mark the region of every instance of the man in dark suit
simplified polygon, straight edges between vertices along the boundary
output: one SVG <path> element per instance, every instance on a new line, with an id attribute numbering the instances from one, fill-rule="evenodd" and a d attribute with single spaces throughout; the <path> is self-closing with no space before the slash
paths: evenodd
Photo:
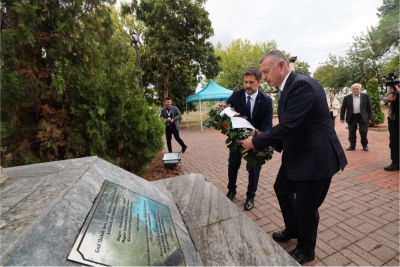
<path id="1" fill-rule="evenodd" d="M 262 132 L 269 132 L 272 126 L 273 109 L 272 104 L 272 99 L 258 90 L 258 88 L 261 82 L 261 73 L 259 69 L 255 67 L 250 67 L 242 73 L 244 87 L 245 88 L 234 92 L 227 101 L 227 104 L 231 106 L 234 110 L 242 115 L 247 117 L 247 119 L 254 127 Z M 236 194 L 236 182 L 239 168 L 240 168 L 242 156 L 234 151 L 230 151 L 228 162 L 228 179 L 229 177 L 228 187 L 229 191 L 227 196 L 231 201 Z M 261 169 L 260 165 L 249 170 L 248 175 L 248 186 L 246 195 L 245 210 L 251 210 L 254 206 L 254 199 L 258 185 L 259 176 Z"/>
<path id="2" fill-rule="evenodd" d="M 344 97 L 341 109 L 340 116 L 340 120 L 343 124 L 346 113 L 346 121 L 348 124 L 349 139 L 350 145 L 346 150 L 355 150 L 356 144 L 356 138 L 357 124 L 359 127 L 359 131 L 361 138 L 361 142 L 364 151 L 368 151 L 368 138 L 367 140 L 368 125 L 372 120 L 372 108 L 371 101 L 369 95 L 365 93 L 361 93 L 361 84 L 356 83 L 351 86 L 352 93 Z"/>
<path id="3" fill-rule="evenodd" d="M 314 260 L 319 218 L 318 209 L 326 197 L 333 175 L 347 165 L 347 160 L 332 124 L 329 111 L 326 107 L 326 94 L 322 86 L 315 80 L 310 77 L 298 74 L 290 70 L 288 60 L 280 50 L 273 50 L 262 57 L 260 63 L 263 79 L 272 86 L 279 86 L 280 96 L 278 107 L 279 124 L 273 127 L 270 132 L 246 139 L 241 142 L 246 151 L 253 149 L 262 150 L 272 145 L 277 151 L 283 151 L 282 162 L 274 185 L 274 189 L 281 209 L 285 227 L 283 231 L 275 232 L 272 236 L 276 241 L 283 242 L 296 238 L 298 242 L 296 248 L 288 253 L 300 264 Z"/>

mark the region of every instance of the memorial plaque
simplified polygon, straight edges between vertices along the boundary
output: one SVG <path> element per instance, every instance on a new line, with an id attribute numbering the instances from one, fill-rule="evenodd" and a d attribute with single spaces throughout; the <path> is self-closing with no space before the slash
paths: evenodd
<path id="1" fill-rule="evenodd" d="M 103 185 L 68 258 L 70 260 L 89 265 L 134 266 L 157 265 L 186 265 L 169 210 L 167 206 L 106 180 Z"/>

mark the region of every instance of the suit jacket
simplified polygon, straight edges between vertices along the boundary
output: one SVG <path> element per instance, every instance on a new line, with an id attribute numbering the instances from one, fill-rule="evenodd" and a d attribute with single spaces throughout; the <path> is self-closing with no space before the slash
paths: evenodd
<path id="1" fill-rule="evenodd" d="M 227 105 L 228 104 L 235 109 L 234 110 L 242 115 L 247 116 L 247 119 L 254 127 L 262 132 L 269 132 L 272 127 L 273 110 L 272 103 L 272 99 L 268 96 L 259 91 L 255 101 L 253 111 L 253 115 L 251 119 L 249 117 L 250 114 L 247 114 L 246 105 L 246 98 L 245 89 L 240 89 L 242 90 L 234 91 L 227 101 Z"/>
<path id="2" fill-rule="evenodd" d="M 176 127 L 177 130 L 179 130 L 181 114 L 179 109 L 175 106 L 171 106 L 171 110 L 170 117 L 172 119 L 174 119 L 174 123 Z M 161 111 L 160 116 L 161 118 L 166 119 L 169 117 L 167 112 L 167 108 L 163 108 Z"/>
<path id="3" fill-rule="evenodd" d="M 364 93 L 360 93 L 360 113 L 363 121 L 367 123 L 369 121 L 367 120 L 372 120 L 372 107 L 370 97 L 368 94 Z M 341 109 L 340 116 L 340 120 L 344 120 L 345 112 L 346 114 L 346 122 L 349 123 L 353 114 L 353 96 L 354 95 L 350 94 L 344 97 Z"/>
<path id="4" fill-rule="evenodd" d="M 280 147 L 283 149 L 282 162 L 289 180 L 298 181 L 304 181 L 322 179 L 329 179 L 339 170 L 339 166 L 343 170 L 347 163 L 345 155 L 332 124 L 329 112 L 326 106 L 326 95 L 322 86 L 315 80 L 310 77 L 298 74 L 292 71 L 289 75 L 279 101 L 278 110 L 279 124 L 273 127 L 270 133 L 262 134 L 253 138 L 253 144 L 257 150 L 262 150 L 269 146 Z"/>

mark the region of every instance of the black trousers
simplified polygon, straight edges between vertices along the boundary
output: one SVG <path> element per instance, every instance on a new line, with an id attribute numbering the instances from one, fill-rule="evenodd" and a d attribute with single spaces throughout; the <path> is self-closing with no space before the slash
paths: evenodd
<path id="1" fill-rule="evenodd" d="M 298 239 L 297 249 L 303 249 L 308 252 L 314 252 L 316 246 L 317 232 L 319 221 L 319 214 L 318 209 L 323 202 L 328 192 L 331 182 L 332 177 L 325 179 L 306 181 L 293 181 L 288 179 L 285 169 L 284 164 L 282 164 L 278 173 L 278 175 L 274 185 L 274 189 L 280 206 L 285 225 L 286 231 L 293 233 L 297 233 Z"/>
<path id="2" fill-rule="evenodd" d="M 167 143 L 168 151 L 170 154 L 172 151 L 172 144 L 171 146 L 172 135 L 173 135 L 176 141 L 181 145 L 182 149 L 185 147 L 185 144 L 179 135 L 179 131 L 174 124 L 171 123 L 169 126 L 166 126 L 166 139 Z"/>
<path id="3" fill-rule="evenodd" d="M 239 154 L 230 151 L 229 155 L 228 164 L 228 180 L 229 178 L 228 187 L 229 191 L 236 191 L 237 186 L 236 185 L 238 173 L 238 171 L 241 165 L 242 156 Z M 253 168 L 251 168 L 248 172 L 248 183 L 247 192 L 246 194 L 247 198 L 254 198 L 256 194 L 257 186 L 258 188 L 259 177 L 261 169 L 261 166 L 257 166 Z"/>
<path id="4" fill-rule="evenodd" d="M 399 130 L 399 121 L 389 119 L 388 121 L 389 137 L 389 143 L 391 159 L 393 164 L 395 164 L 399 165 L 399 135 L 400 137 Z"/>
<path id="5" fill-rule="evenodd" d="M 357 130 L 357 125 L 358 125 L 361 141 L 362 146 L 367 146 L 368 142 L 367 136 L 368 128 L 368 122 L 364 122 L 360 114 L 353 114 L 350 121 L 348 123 L 348 132 L 349 134 L 348 139 L 350 143 L 351 146 L 355 147 L 357 138 L 356 134 Z"/>

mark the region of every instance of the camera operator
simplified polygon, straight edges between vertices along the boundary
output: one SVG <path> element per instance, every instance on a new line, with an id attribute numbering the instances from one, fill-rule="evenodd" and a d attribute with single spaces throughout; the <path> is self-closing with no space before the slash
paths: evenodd
<path id="1" fill-rule="evenodd" d="M 181 145 L 183 154 L 186 151 L 187 147 L 183 141 L 179 136 L 179 123 L 181 116 L 180 110 L 175 106 L 172 106 L 172 101 L 170 97 L 166 97 L 168 98 L 165 98 L 165 107 L 161 111 L 160 117 L 163 118 L 166 125 L 166 136 L 168 151 L 170 153 L 172 153 L 172 144 L 171 146 L 172 135 L 173 135 L 176 141 Z"/>
<path id="2" fill-rule="evenodd" d="M 400 90 L 398 81 L 392 81 L 387 83 L 389 87 L 390 93 L 388 96 L 389 107 L 388 118 L 389 142 L 390 141 L 389 145 L 390 149 L 390 154 L 392 162 L 391 165 L 384 167 L 384 170 L 388 171 L 392 171 L 399 170 L 399 96 Z"/>

